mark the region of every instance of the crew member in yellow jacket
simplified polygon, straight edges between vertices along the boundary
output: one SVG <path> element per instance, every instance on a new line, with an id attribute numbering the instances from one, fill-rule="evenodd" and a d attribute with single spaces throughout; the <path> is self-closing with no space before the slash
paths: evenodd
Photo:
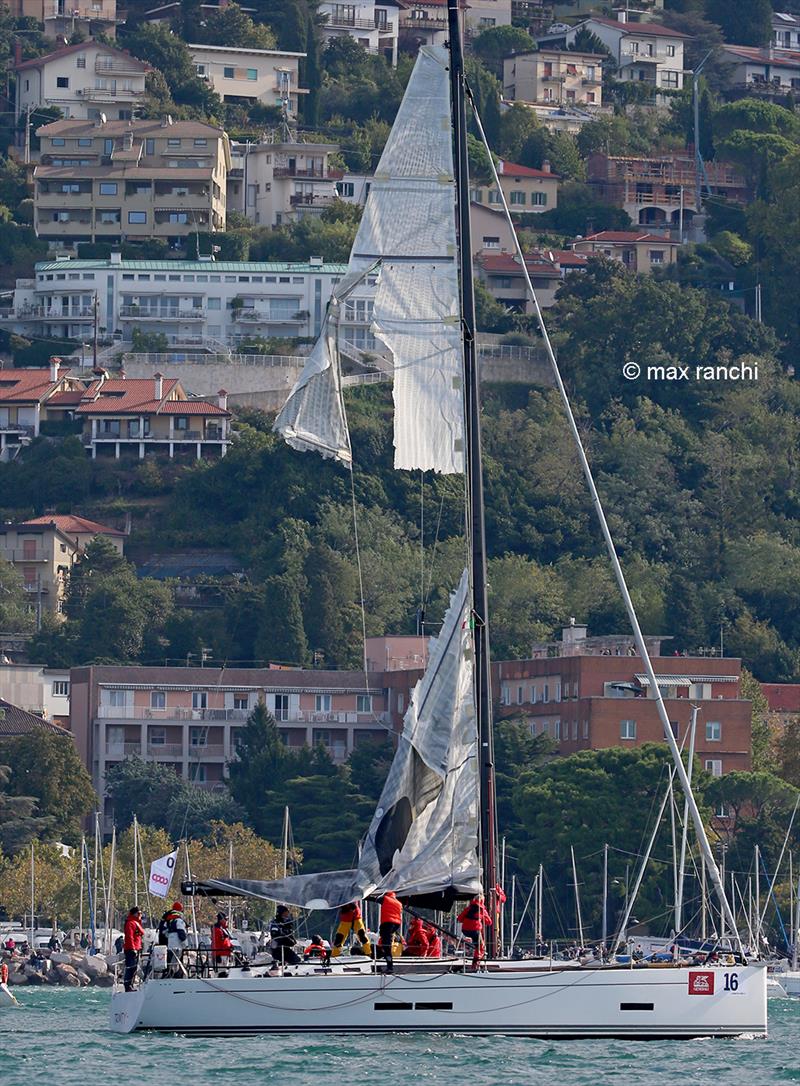
<path id="1" fill-rule="evenodd" d="M 335 957 L 340 955 L 344 944 L 351 932 L 359 939 L 362 951 L 365 955 L 372 956 L 372 948 L 368 938 L 359 905 L 354 902 L 341 907 L 340 911 L 339 924 L 334 940 L 331 955 Z"/>

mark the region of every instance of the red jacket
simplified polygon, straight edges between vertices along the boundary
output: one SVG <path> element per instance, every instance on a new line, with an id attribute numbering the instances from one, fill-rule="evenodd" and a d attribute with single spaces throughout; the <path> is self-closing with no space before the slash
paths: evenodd
<path id="1" fill-rule="evenodd" d="M 434 958 L 441 958 L 442 954 L 442 942 L 439 932 L 434 929 L 429 929 L 428 933 L 428 946 L 426 956 Z"/>
<path id="2" fill-rule="evenodd" d="M 482 903 L 476 898 L 459 914 L 457 919 L 461 923 L 463 932 L 474 932 L 483 930 L 485 924 L 491 925 L 492 921 L 490 916 Z"/>
<path id="3" fill-rule="evenodd" d="M 231 953 L 233 946 L 229 931 L 225 925 L 218 922 L 213 925 L 211 929 L 211 946 L 214 953 L 220 955 L 227 955 Z"/>
<path id="4" fill-rule="evenodd" d="M 428 936 L 421 921 L 416 918 L 412 923 L 407 934 L 406 953 L 410 955 L 422 957 L 426 956 L 428 952 L 429 944 Z"/>
<path id="5" fill-rule="evenodd" d="M 361 911 L 357 903 L 351 903 L 341 907 L 340 912 L 340 921 L 344 923 L 348 923 L 352 924 L 361 919 Z"/>
<path id="6" fill-rule="evenodd" d="M 124 932 L 123 949 L 126 951 L 132 951 L 141 952 L 143 944 L 144 929 L 140 919 L 137 916 L 127 915 L 124 925 Z"/>
<path id="7" fill-rule="evenodd" d="M 380 924 L 388 923 L 402 925 L 402 905 L 394 893 L 390 891 L 385 894 L 381 902 L 380 917 Z"/>

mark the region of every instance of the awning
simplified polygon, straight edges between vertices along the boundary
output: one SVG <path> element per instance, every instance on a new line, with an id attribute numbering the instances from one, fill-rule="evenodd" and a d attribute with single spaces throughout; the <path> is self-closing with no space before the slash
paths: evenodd
<path id="1" fill-rule="evenodd" d="M 693 676 L 681 675 L 655 675 L 658 686 L 671 686 L 680 687 L 706 683 L 738 682 L 741 677 L 734 675 L 697 675 Z M 644 674 L 636 674 L 635 678 L 641 685 L 649 686 L 649 677 Z"/>

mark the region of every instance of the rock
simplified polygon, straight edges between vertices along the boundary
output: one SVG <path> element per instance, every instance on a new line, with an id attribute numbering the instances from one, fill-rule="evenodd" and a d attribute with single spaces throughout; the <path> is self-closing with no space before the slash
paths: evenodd
<path id="1" fill-rule="evenodd" d="M 87 955 L 80 961 L 80 968 L 93 979 L 106 975 L 108 971 L 107 963 L 104 958 L 99 955 Z"/>
<path id="2" fill-rule="evenodd" d="M 106 974 L 97 976 L 94 980 L 96 986 L 104 988 L 109 988 L 113 986 L 114 982 L 114 977 L 107 973 Z"/>
<path id="3" fill-rule="evenodd" d="M 50 960 L 55 964 L 65 964 L 72 965 L 74 956 L 66 952 L 59 952 L 55 951 L 50 956 Z M 79 956 L 77 960 L 81 960 Z"/>
<path id="4" fill-rule="evenodd" d="M 87 986 L 91 983 L 91 979 L 86 973 L 79 969 L 75 972 L 82 986 Z"/>
<path id="5" fill-rule="evenodd" d="M 80 987 L 80 982 L 77 975 L 72 974 L 68 974 L 63 977 L 62 982 L 65 986 L 72 987 Z"/>
<path id="6" fill-rule="evenodd" d="M 52 971 L 62 980 L 68 977 L 77 978 L 77 971 L 71 964 L 60 964 Z"/>
<path id="7" fill-rule="evenodd" d="M 32 985 L 42 985 L 46 983 L 44 976 L 32 970 L 28 972 L 26 967 L 25 977 L 26 975 L 27 984 Z"/>
<path id="8" fill-rule="evenodd" d="M 9 985 L 23 985 L 27 983 L 27 978 L 22 970 L 16 970 L 10 973 L 8 981 Z"/>

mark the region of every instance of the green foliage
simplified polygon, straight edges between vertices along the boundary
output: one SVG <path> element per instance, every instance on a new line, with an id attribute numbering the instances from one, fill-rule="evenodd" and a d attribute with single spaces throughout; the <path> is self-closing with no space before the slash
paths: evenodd
<path id="1" fill-rule="evenodd" d="M 594 231 L 629 229 L 632 225 L 630 217 L 623 209 L 601 202 L 596 199 L 590 186 L 579 182 L 568 181 L 559 187 L 558 206 L 538 215 L 536 219 L 536 227 L 543 230 L 561 233 L 570 238 Z"/>
<path id="2" fill-rule="evenodd" d="M 221 101 L 206 81 L 198 77 L 191 55 L 184 41 L 163 24 L 144 23 L 122 35 L 119 42 L 134 56 L 146 61 L 162 73 L 174 101 L 179 105 L 193 108 L 208 116 L 221 114 Z"/>
<path id="3" fill-rule="evenodd" d="M 536 51 L 536 42 L 526 31 L 514 26 L 503 25 L 488 28 L 480 32 L 472 41 L 472 50 L 490 72 L 502 80 L 503 72 L 503 59 L 513 54 Z"/>
<path id="4" fill-rule="evenodd" d="M 169 346 L 169 341 L 167 335 L 161 332 L 148 332 L 144 331 L 138 327 L 134 327 L 132 333 L 132 348 L 133 352 L 155 353 L 168 351 Z"/>
<path id="5" fill-rule="evenodd" d="M 37 815 L 37 803 L 34 797 L 15 794 L 9 786 L 11 767 L 0 764 L 0 855 L 16 853 L 31 841 L 48 831 L 51 824 L 49 818 Z"/>
<path id="6" fill-rule="evenodd" d="M 499 141 L 495 149 L 502 159 L 522 164 L 521 156 L 528 140 L 539 133 L 540 125 L 533 110 L 521 103 L 516 102 L 502 114 L 500 122 Z"/>
<path id="7" fill-rule="evenodd" d="M 7 761 L 12 768 L 7 786 L 9 794 L 19 797 L 34 797 L 38 815 L 49 820 L 49 832 L 56 840 L 73 845 L 79 844 L 83 820 L 98 805 L 90 777 L 81 760 L 72 737 L 42 730 L 0 741 L 0 759 Z"/>
<path id="8" fill-rule="evenodd" d="M 356 216 L 361 213 L 340 200 L 317 216 L 304 217 L 288 225 L 255 234 L 250 245 L 250 259 L 274 261 L 306 261 L 311 255 L 322 257 L 325 261 L 347 263 L 358 226 Z"/>
<path id="9" fill-rule="evenodd" d="M 707 19 L 720 27 L 727 42 L 742 45 L 764 47 L 769 44 L 771 37 L 771 25 L 773 9 L 770 0 L 705 0 L 705 14 Z"/>
<path id="10" fill-rule="evenodd" d="M 747 213 L 750 240 L 757 246 L 765 283 L 764 292 L 764 309 L 766 318 L 788 342 L 796 342 L 800 332 L 800 315 L 797 304 L 797 284 L 800 280 L 800 151 L 796 150 L 771 169 L 768 184 L 769 196 L 752 204 Z"/>
<path id="11" fill-rule="evenodd" d="M 500 101 L 502 93 L 502 83 L 474 56 L 468 56 L 465 61 L 465 72 L 468 83 L 490 147 L 496 150 L 500 132 Z M 474 123 L 470 118 L 471 127 L 477 137 L 478 131 Z"/>
<path id="12" fill-rule="evenodd" d="M 256 24 L 237 3 L 231 3 L 224 7 L 213 10 L 191 28 L 191 42 L 234 48 L 276 49 L 276 36 L 268 26 Z"/>
<path id="13" fill-rule="evenodd" d="M 23 634 L 30 632 L 34 625 L 34 617 L 29 606 L 25 593 L 22 575 L 13 564 L 0 557 L 0 631 Z"/>

